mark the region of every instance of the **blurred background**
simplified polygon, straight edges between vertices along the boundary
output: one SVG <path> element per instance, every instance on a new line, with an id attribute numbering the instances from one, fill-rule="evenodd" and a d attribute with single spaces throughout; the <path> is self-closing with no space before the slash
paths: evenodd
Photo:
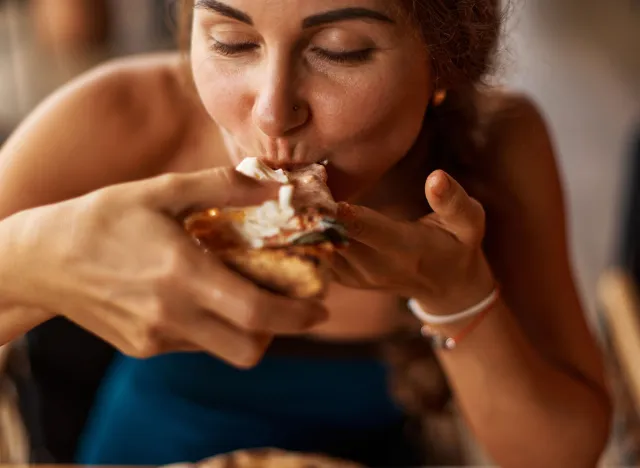
<path id="1" fill-rule="evenodd" d="M 618 409 L 615 439 L 612 443 L 612 455 L 622 464 L 640 463 L 640 433 L 636 419 L 640 405 L 640 335 L 632 333 L 638 319 L 634 286 L 637 282 L 635 252 L 635 221 L 640 215 L 635 216 L 635 159 L 640 157 L 640 81 L 640 2 L 636 0 L 510 0 L 496 79 L 497 84 L 522 91 L 533 97 L 547 117 L 554 139 L 565 184 L 570 224 L 570 242 L 577 280 L 592 323 L 609 354 L 613 388 L 616 392 Z M 0 0 L 0 140 L 48 94 L 77 74 L 111 57 L 174 48 L 171 0 Z M 629 273 L 627 284 L 614 274 L 611 281 L 601 279 L 613 265 Z"/>

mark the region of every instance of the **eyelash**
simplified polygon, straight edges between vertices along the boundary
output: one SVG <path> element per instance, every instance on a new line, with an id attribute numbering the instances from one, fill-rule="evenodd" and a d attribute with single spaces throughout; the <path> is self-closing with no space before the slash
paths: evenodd
<path id="1" fill-rule="evenodd" d="M 214 40 L 212 40 L 211 48 L 222 55 L 229 56 L 236 55 L 240 53 L 252 51 L 258 47 L 258 45 L 253 43 L 246 43 L 228 44 L 224 43 Z"/>
<path id="2" fill-rule="evenodd" d="M 341 64 L 354 64 L 366 62 L 370 60 L 374 52 L 373 48 L 344 52 L 332 52 L 314 46 L 311 51 L 324 59 Z M 231 56 L 246 52 L 249 52 L 258 48 L 258 44 L 248 43 L 226 44 L 212 39 L 211 48 L 216 52 L 225 56 Z"/>
<path id="3" fill-rule="evenodd" d="M 337 63 L 344 64 L 352 63 L 350 64 L 363 63 L 369 61 L 373 55 L 374 49 L 371 48 L 353 51 L 343 52 L 332 52 L 320 48 L 314 47 L 310 50 L 321 57 Z"/>

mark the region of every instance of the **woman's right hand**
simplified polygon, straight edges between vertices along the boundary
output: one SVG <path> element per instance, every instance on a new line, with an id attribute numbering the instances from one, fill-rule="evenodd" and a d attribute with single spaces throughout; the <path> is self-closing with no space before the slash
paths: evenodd
<path id="1" fill-rule="evenodd" d="M 5 220 L 12 240 L 10 288 L 4 288 L 15 302 L 47 310 L 65 317 L 109 342 L 126 354 L 142 358 L 173 351 L 203 350 L 217 356 L 239 367 L 251 367 L 259 361 L 268 346 L 273 335 L 302 333 L 326 318 L 326 311 L 319 301 L 294 300 L 267 292 L 228 269 L 213 257 L 202 253 L 176 220 L 179 215 L 192 208 L 200 208 L 251 205 L 276 196 L 277 184 L 257 182 L 227 168 L 188 174 L 174 174 L 108 187 L 70 201 L 24 211 Z"/>

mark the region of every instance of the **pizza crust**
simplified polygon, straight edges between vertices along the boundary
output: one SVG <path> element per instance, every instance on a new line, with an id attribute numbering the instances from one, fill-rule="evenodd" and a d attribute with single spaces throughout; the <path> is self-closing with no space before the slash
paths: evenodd
<path id="1" fill-rule="evenodd" d="M 327 177 L 325 168 L 319 164 L 313 164 L 307 167 L 289 172 L 272 170 L 255 158 L 247 158 L 236 168 L 246 175 L 261 180 L 286 180 L 290 185 L 281 187 L 279 201 L 269 200 L 258 206 L 239 208 L 212 209 L 190 214 L 183 222 L 184 228 L 208 254 L 216 255 L 228 266 L 265 289 L 287 296 L 300 299 L 321 298 L 325 295 L 330 279 L 329 261 L 335 250 L 347 244 L 348 240 L 343 226 L 335 220 L 336 204 L 326 184 Z"/>
<path id="2" fill-rule="evenodd" d="M 320 298 L 325 295 L 330 278 L 328 258 L 331 252 L 321 245 L 297 246 L 269 249 L 255 249 L 227 250 L 220 254 L 221 260 L 231 268 L 265 289 L 290 297 L 303 299 Z"/>

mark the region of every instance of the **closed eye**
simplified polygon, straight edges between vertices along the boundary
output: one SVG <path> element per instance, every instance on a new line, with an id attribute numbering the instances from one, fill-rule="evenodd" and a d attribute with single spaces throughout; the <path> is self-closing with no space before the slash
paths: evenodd
<path id="1" fill-rule="evenodd" d="M 225 43 L 212 39 L 211 42 L 210 47 L 216 52 L 226 56 L 231 56 L 254 50 L 260 46 L 255 43 L 250 42 L 232 43 L 234 44 Z"/>
<path id="2" fill-rule="evenodd" d="M 311 51 L 320 57 L 325 59 L 339 63 L 361 63 L 370 60 L 375 50 L 372 48 L 350 51 L 335 52 L 317 47 L 312 47 Z"/>
<path id="3" fill-rule="evenodd" d="M 351 63 L 353 64 L 366 62 L 370 60 L 376 49 L 371 48 L 349 51 L 342 51 L 338 52 L 325 49 L 318 47 L 311 47 L 310 51 L 320 58 L 326 60 L 341 64 L 346 64 Z M 251 42 L 227 43 L 221 42 L 212 38 L 210 46 L 212 50 L 224 56 L 233 56 L 252 51 L 260 47 L 259 44 Z"/>

